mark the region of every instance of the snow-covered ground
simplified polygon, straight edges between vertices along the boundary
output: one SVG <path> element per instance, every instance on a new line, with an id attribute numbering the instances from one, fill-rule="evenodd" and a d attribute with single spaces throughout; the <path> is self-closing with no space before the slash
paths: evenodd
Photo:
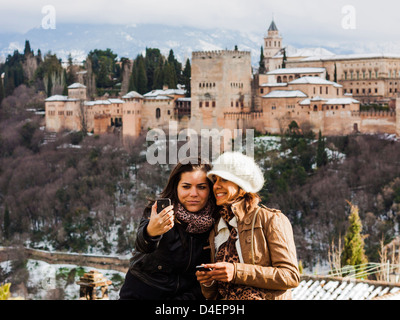
<path id="1" fill-rule="evenodd" d="M 22 297 L 27 300 L 51 300 L 55 299 L 74 300 L 79 299 L 79 291 L 80 287 L 76 283 L 84 273 L 94 270 L 102 273 L 105 278 L 113 282 L 108 288 L 109 300 L 117 300 L 119 297 L 119 291 L 123 283 L 125 277 L 124 273 L 112 270 L 97 269 L 92 267 L 82 267 L 74 265 L 64 264 L 50 264 L 42 261 L 34 260 L 28 260 L 26 266 L 29 276 L 26 285 L 28 289 L 28 295 Z M 12 271 L 12 266 L 10 261 L 0 262 L 0 268 L 7 273 Z M 13 294 L 13 296 L 21 296 L 22 293 Z M 11 284 L 11 292 L 13 292 L 13 284 Z M 56 291 L 64 293 L 57 293 Z"/>

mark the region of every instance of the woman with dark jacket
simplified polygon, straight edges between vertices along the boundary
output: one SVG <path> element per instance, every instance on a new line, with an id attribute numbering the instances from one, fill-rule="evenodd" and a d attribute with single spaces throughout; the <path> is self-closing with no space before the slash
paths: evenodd
<path id="1" fill-rule="evenodd" d="M 202 164 L 200 159 L 185 160 L 186 164 L 178 163 L 171 173 L 167 185 L 161 194 L 159 198 L 169 198 L 172 205 L 164 209 L 157 215 L 157 202 L 148 205 L 145 210 L 138 229 L 135 250 L 131 259 L 129 270 L 126 275 L 125 281 L 120 291 L 120 299 L 151 300 L 181 300 L 204 299 L 195 275 L 195 267 L 200 264 L 209 261 L 210 250 L 206 250 L 209 233 L 215 223 L 215 200 L 212 190 L 212 184 L 207 177 L 207 173 L 212 167 L 207 164 Z"/>
<path id="2" fill-rule="evenodd" d="M 254 159 L 237 152 L 226 152 L 216 160 L 207 176 L 214 181 L 213 189 L 216 199 L 216 204 L 221 207 L 220 216 L 210 234 L 211 259 L 213 263 L 203 265 L 207 268 L 211 268 L 211 272 L 197 271 L 197 277 L 202 286 L 202 292 L 207 299 L 240 300 L 284 300 L 291 299 L 291 288 L 298 286 L 300 278 L 292 229 L 289 219 L 279 210 L 267 208 L 259 204 L 260 199 L 257 193 L 263 186 L 264 182 L 263 173 L 254 161 Z"/>

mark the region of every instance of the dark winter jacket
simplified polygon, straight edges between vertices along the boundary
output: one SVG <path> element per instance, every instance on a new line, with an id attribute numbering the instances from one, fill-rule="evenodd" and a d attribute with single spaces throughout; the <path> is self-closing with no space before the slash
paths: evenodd
<path id="1" fill-rule="evenodd" d="M 209 232 L 197 235 L 188 233 L 184 231 L 184 226 L 178 223 L 168 232 L 158 237 L 152 238 L 147 234 L 147 226 L 149 222 L 145 213 L 138 228 L 135 250 L 130 262 L 129 273 L 129 278 L 135 278 L 136 288 L 138 282 L 143 284 L 147 289 L 153 288 L 155 298 L 150 298 L 151 300 L 162 299 L 204 299 L 198 282 L 195 275 L 195 266 L 210 261 L 210 251 L 204 248 L 208 246 L 208 240 Z M 120 293 L 120 297 L 124 299 L 129 298 L 129 284 L 125 283 Z M 135 289 L 135 299 L 140 298 L 146 299 L 149 297 L 138 297 L 137 289 Z"/>

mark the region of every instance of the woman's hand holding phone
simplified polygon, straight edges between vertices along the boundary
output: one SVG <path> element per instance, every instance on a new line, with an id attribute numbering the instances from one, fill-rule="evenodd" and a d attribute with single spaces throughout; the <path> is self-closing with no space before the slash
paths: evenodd
<path id="1" fill-rule="evenodd" d="M 169 231 L 174 225 L 174 213 L 172 205 L 165 207 L 161 212 L 157 213 L 157 203 L 156 201 L 152 207 L 149 223 L 147 227 L 147 232 L 150 237 L 156 237 L 161 235 Z"/>

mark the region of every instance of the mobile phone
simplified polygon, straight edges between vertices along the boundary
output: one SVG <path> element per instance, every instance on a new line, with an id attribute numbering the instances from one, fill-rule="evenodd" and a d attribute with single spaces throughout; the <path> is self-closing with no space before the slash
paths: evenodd
<path id="1" fill-rule="evenodd" d="M 196 270 L 199 271 L 203 271 L 207 272 L 208 271 L 212 271 L 212 268 L 206 268 L 202 265 L 198 265 L 200 266 L 196 266 Z"/>
<path id="2" fill-rule="evenodd" d="M 171 205 L 171 200 L 168 198 L 162 198 L 157 200 L 157 214 L 158 214 L 165 208 Z"/>

